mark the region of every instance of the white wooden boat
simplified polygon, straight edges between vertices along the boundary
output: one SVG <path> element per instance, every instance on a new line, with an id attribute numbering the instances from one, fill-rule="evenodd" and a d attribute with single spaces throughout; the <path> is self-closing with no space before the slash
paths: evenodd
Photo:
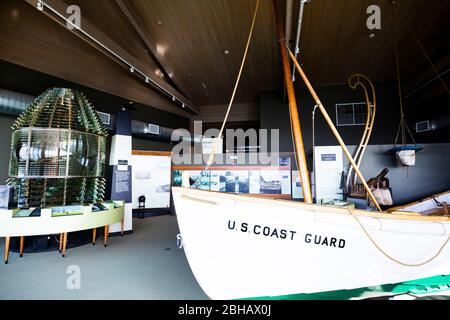
<path id="1" fill-rule="evenodd" d="M 292 298 L 304 299 L 347 296 L 357 298 L 371 291 L 377 294 L 398 293 L 432 293 L 443 290 L 450 290 L 450 218 L 445 216 L 433 216 L 421 215 L 419 211 L 411 212 L 411 207 L 399 208 L 388 213 L 353 210 L 312 204 L 312 195 L 297 107 L 282 22 L 276 0 L 273 1 L 290 111 L 290 116 L 297 161 L 305 203 L 266 199 L 181 188 L 173 188 L 173 197 L 184 249 L 191 268 L 201 287 L 211 299 Z M 381 212 L 380 206 L 310 82 L 294 55 L 289 53 L 298 71 L 374 205 Z M 219 136 L 221 137 L 234 97 L 234 93 Z M 247 51 L 256 17 L 256 9 L 247 47 Z M 207 168 L 214 158 L 214 146 Z M 440 200 L 445 201 L 449 195 L 441 195 Z M 242 71 L 242 64 L 235 91 Z"/>
<path id="2" fill-rule="evenodd" d="M 444 207 L 444 202 L 448 206 L 450 203 L 450 190 L 439 195 L 430 197 L 426 199 L 422 200 L 403 206 L 393 208 L 388 212 L 396 212 L 396 211 L 408 213 L 420 212 L 423 215 L 434 215 L 438 214 L 443 215 L 448 215 L 448 213 Z"/>
<path id="3" fill-rule="evenodd" d="M 184 249 L 191 268 L 199 284 L 211 299 L 275 298 L 279 296 L 288 297 L 292 295 L 331 292 L 347 290 L 374 291 L 384 291 L 375 286 L 401 283 L 438 276 L 422 283 L 433 284 L 439 289 L 448 289 L 449 277 L 438 277 L 450 274 L 450 245 L 446 245 L 450 236 L 450 219 L 446 217 L 431 217 L 409 212 L 379 213 L 313 205 L 295 202 L 255 198 L 248 196 L 226 194 L 182 188 L 173 188 L 173 196 Z M 437 198 L 443 201 L 448 198 L 447 194 Z M 413 266 L 431 260 L 422 266 Z M 399 261 L 394 262 L 388 256 Z"/>

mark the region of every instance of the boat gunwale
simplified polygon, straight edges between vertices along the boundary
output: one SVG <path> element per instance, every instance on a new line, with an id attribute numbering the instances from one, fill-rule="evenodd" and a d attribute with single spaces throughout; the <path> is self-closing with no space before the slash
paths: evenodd
<path id="1" fill-rule="evenodd" d="M 185 195 L 189 195 L 185 198 L 192 201 L 199 201 L 204 203 L 213 205 L 217 204 L 214 200 L 196 199 L 195 196 L 200 196 L 206 194 L 210 194 L 214 196 L 218 196 L 230 200 L 238 200 L 249 202 L 254 202 L 260 204 L 264 203 L 282 205 L 286 207 L 295 208 L 304 208 L 312 212 L 323 212 L 349 215 L 357 217 L 380 218 L 394 220 L 414 221 L 433 222 L 450 222 L 450 217 L 440 216 L 425 216 L 415 212 L 401 212 L 396 210 L 384 212 L 373 212 L 357 209 L 342 208 L 312 204 L 307 204 L 303 202 L 296 202 L 288 200 L 278 199 L 262 198 L 257 196 L 245 194 L 234 194 L 205 190 L 191 189 L 180 187 L 172 187 L 173 190 L 178 190 Z"/>
<path id="2" fill-rule="evenodd" d="M 388 212 L 395 212 L 406 208 L 409 207 L 417 205 L 427 201 L 433 200 L 433 197 L 439 198 L 440 197 L 450 193 L 450 190 L 428 197 L 424 199 L 413 202 L 413 203 L 395 207 L 388 210 Z"/>

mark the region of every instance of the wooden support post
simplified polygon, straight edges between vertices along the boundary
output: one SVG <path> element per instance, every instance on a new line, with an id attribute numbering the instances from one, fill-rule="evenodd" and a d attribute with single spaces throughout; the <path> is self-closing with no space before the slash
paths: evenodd
<path id="1" fill-rule="evenodd" d="M 104 246 L 107 247 L 107 244 L 109 232 L 109 226 L 105 226 L 104 231 Z"/>
<path id="2" fill-rule="evenodd" d="M 23 257 L 24 245 L 25 238 L 26 237 L 22 236 L 20 238 L 20 257 Z"/>
<path id="3" fill-rule="evenodd" d="M 64 238 L 63 237 L 63 233 L 60 233 L 59 238 L 59 251 L 61 254 L 62 250 L 63 242 Z"/>
<path id="4" fill-rule="evenodd" d="M 95 227 L 93 230 L 93 245 L 97 244 L 96 243 L 96 236 L 97 230 Z"/>
<path id="5" fill-rule="evenodd" d="M 62 253 L 62 257 L 65 257 L 66 255 L 66 251 L 67 243 L 68 233 L 64 233 L 63 236 L 63 242 Z"/>
<path id="6" fill-rule="evenodd" d="M 5 249 L 4 262 L 6 264 L 8 264 L 9 257 L 10 243 L 10 237 L 6 237 Z"/>
<path id="7" fill-rule="evenodd" d="M 121 222 L 121 236 L 125 235 L 124 234 L 124 226 L 125 222 L 123 219 Z"/>
<path id="8" fill-rule="evenodd" d="M 277 27 L 277 33 L 279 42 L 284 73 L 284 78 L 288 94 L 290 115 L 295 147 L 295 149 L 297 164 L 300 175 L 305 203 L 312 204 L 313 202 L 309 173 L 308 171 L 305 152 L 303 139 L 300 122 L 294 87 L 291 74 L 289 59 L 286 46 L 287 45 L 277 0 L 273 0 L 273 4 L 274 8 Z"/>

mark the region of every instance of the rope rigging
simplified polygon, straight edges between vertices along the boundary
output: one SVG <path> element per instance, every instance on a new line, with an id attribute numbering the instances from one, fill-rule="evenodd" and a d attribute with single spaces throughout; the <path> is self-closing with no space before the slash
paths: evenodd
<path id="1" fill-rule="evenodd" d="M 192 187 L 197 188 L 200 182 L 202 174 L 208 170 L 211 166 L 215 158 L 217 151 L 217 147 L 219 140 L 223 137 L 223 133 L 229 117 L 235 98 L 237 90 L 239 86 L 244 67 L 247 60 L 248 53 L 253 35 L 260 4 L 260 0 L 257 0 L 256 6 L 254 12 L 251 26 L 247 41 L 246 46 L 241 64 L 231 97 L 224 120 L 221 127 L 218 137 L 212 144 L 212 151 L 204 169 L 202 171 L 200 175 L 195 182 Z"/>
<path id="2" fill-rule="evenodd" d="M 406 122 L 405 117 L 403 102 L 403 97 L 402 93 L 401 80 L 400 67 L 398 51 L 398 45 L 396 42 L 395 50 L 396 64 L 397 80 L 399 97 L 400 113 L 401 116 L 400 123 L 395 141 L 395 148 L 398 144 L 400 135 L 401 135 L 401 142 L 402 146 L 407 146 L 407 138 L 406 133 L 408 133 L 415 146 L 417 145 L 415 140 Z"/>
<path id="3" fill-rule="evenodd" d="M 229 115 L 231 111 L 234 101 L 237 90 L 239 86 L 242 74 L 246 61 L 253 34 L 257 16 L 260 3 L 260 0 L 257 0 L 256 8 L 255 9 L 251 26 L 243 58 L 241 64 L 240 68 L 234 88 L 228 107 L 218 138 L 222 138 L 225 127 L 228 121 Z M 213 147 L 212 152 L 207 163 L 207 165 L 204 171 L 208 170 L 214 160 L 216 152 L 217 144 L 218 144 L 216 140 L 214 144 L 213 142 Z"/>
<path id="4" fill-rule="evenodd" d="M 355 171 L 365 186 L 369 196 L 373 197 L 372 193 L 353 159 L 339 134 L 335 128 L 320 100 L 315 92 L 306 75 L 298 62 L 292 52 L 288 48 L 291 58 L 313 97 L 322 113 L 339 142 Z M 388 259 L 400 265 L 407 267 L 420 267 L 430 263 L 439 257 L 450 241 L 450 234 L 435 255 L 423 262 L 415 264 L 405 263 L 393 257 L 382 248 L 370 234 L 366 228 L 358 218 L 350 209 L 349 213 L 356 221 L 365 235 L 378 251 L 384 255 Z M 377 202 L 373 199 L 379 210 L 382 211 Z"/>
<path id="5" fill-rule="evenodd" d="M 430 57 L 423 46 L 415 33 L 409 25 L 408 24 L 408 29 L 417 44 L 426 58 L 431 67 L 436 75 L 436 76 L 441 82 L 447 93 L 450 95 L 450 91 L 447 85 L 444 80 L 443 80 L 441 75 L 438 71 L 436 67 L 432 61 Z"/>

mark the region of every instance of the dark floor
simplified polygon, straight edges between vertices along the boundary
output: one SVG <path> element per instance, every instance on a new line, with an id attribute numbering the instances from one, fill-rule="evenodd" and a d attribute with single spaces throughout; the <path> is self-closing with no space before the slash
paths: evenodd
<path id="1" fill-rule="evenodd" d="M 0 264 L 0 299 L 140 299 L 163 300 L 187 300 L 208 299 L 197 283 L 190 269 L 183 250 L 176 249 L 176 237 L 178 230 L 176 218 L 172 216 L 161 216 L 144 219 L 134 219 L 133 234 L 122 237 L 111 237 L 107 248 L 101 245 L 101 240 L 96 246 L 88 245 L 68 250 L 67 257 L 63 258 L 56 252 L 28 254 L 22 259 L 15 253 L 11 253 L 8 265 Z M 79 269 L 81 289 L 68 289 L 78 283 L 76 275 Z M 0 239 L 0 253 L 4 254 L 4 239 Z"/>

